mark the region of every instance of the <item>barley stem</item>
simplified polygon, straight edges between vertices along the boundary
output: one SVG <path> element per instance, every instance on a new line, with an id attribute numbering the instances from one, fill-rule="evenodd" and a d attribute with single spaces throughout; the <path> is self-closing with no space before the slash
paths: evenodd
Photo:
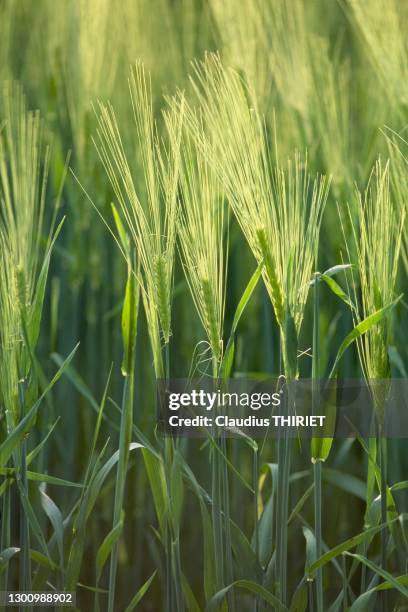
<path id="1" fill-rule="evenodd" d="M 225 436 L 223 432 L 220 442 L 223 455 L 221 469 L 222 467 L 222 480 L 223 502 L 223 509 L 225 537 L 225 562 L 226 578 L 227 584 L 231 584 L 234 581 L 233 568 L 231 536 L 230 517 L 229 483 L 227 461 L 223 458 L 227 456 L 227 446 Z M 229 612 L 235 612 L 235 598 L 234 589 L 230 589 L 228 596 Z"/>
<path id="2" fill-rule="evenodd" d="M 318 459 L 314 464 L 313 468 L 314 482 L 314 503 L 315 525 L 316 551 L 316 558 L 320 558 L 322 551 L 322 473 L 322 462 Z M 323 601 L 323 589 L 322 572 L 320 568 L 316 574 L 316 602 L 317 612 L 324 612 Z"/>
<path id="3" fill-rule="evenodd" d="M 254 515 L 254 528 L 255 550 L 256 561 L 258 567 L 260 565 L 259 546 L 259 535 L 258 512 L 259 511 L 258 504 L 258 491 L 259 471 L 258 450 L 257 446 L 253 454 L 253 479 L 254 499 L 253 497 L 254 505 L 253 509 Z M 254 612 L 258 612 L 259 608 L 259 597 L 255 597 L 255 605 Z"/>
<path id="4" fill-rule="evenodd" d="M 346 559 L 345 555 L 342 555 L 342 575 L 343 597 L 342 605 L 343 609 L 343 612 L 347 612 L 348 608 L 348 600 L 347 593 L 348 587 L 347 574 Z"/>
<path id="5" fill-rule="evenodd" d="M 312 365 L 313 393 L 312 397 L 313 404 L 312 409 L 314 413 L 318 407 L 319 387 L 318 383 L 319 371 L 319 339 L 319 279 L 317 274 L 315 274 L 314 281 L 314 302 L 313 325 L 313 348 Z M 316 558 L 320 557 L 322 553 L 322 463 L 319 458 L 313 465 L 314 487 L 314 504 L 315 526 L 316 552 Z M 316 574 L 316 604 L 317 612 L 323 612 L 324 608 L 322 571 L 320 567 Z"/>
<path id="6" fill-rule="evenodd" d="M 172 520 L 172 516 L 166 517 L 165 550 L 166 578 L 166 611 L 171 612 L 175 609 L 178 611 L 183 612 L 184 608 L 184 602 L 182 588 L 182 577 L 179 538 L 179 534 L 175 531 Z M 173 438 L 166 438 L 164 448 L 164 459 L 166 484 L 167 494 L 169 499 L 170 515 L 172 512 L 171 474 L 174 455 L 174 442 Z M 169 342 L 166 342 L 164 346 L 165 357 L 164 362 L 165 367 L 166 389 L 169 389 L 170 373 L 170 349 Z"/>
<path id="7" fill-rule="evenodd" d="M 0 533 L 0 549 L 4 550 L 10 547 L 11 535 L 11 496 L 10 487 L 7 485 L 3 497 L 0 521 L 1 526 Z M 0 577 L 0 589 L 6 591 L 8 583 L 8 575 L 9 569 L 7 565 Z M 6 477 L 3 482 L 6 482 Z"/>
<path id="8" fill-rule="evenodd" d="M 225 586 L 224 571 L 224 544 L 223 539 L 221 495 L 221 475 L 220 454 L 215 446 L 212 450 L 212 516 L 214 535 L 215 566 L 216 572 L 217 589 L 220 590 Z M 213 355 L 213 371 L 214 387 L 216 390 L 219 377 L 218 366 L 218 360 Z M 214 445 L 219 446 L 219 441 L 216 435 L 214 441 Z"/>
<path id="9" fill-rule="evenodd" d="M 380 476 L 381 482 L 380 487 L 381 509 L 381 523 L 387 523 L 387 450 L 386 439 L 383 434 L 382 429 L 380 427 L 378 437 L 379 460 L 380 468 Z M 387 571 L 387 554 L 388 530 L 385 526 L 381 531 L 381 566 L 383 570 Z M 386 592 L 385 590 L 380 596 L 382 612 L 387 612 L 388 608 L 387 604 L 388 600 Z"/>
<path id="10" fill-rule="evenodd" d="M 20 566 L 20 589 L 24 591 L 31 591 L 31 570 L 30 547 L 30 541 L 29 524 L 27 516 L 23 509 L 24 506 L 22 504 L 20 519 L 20 540 L 22 552 L 22 560 Z M 26 441 L 25 437 L 21 443 L 20 460 L 20 469 L 21 487 L 20 494 L 28 498 L 27 469 L 27 452 Z M 21 380 L 18 386 L 19 394 L 20 416 L 20 420 L 24 417 L 25 409 L 25 381 Z"/>
<path id="11" fill-rule="evenodd" d="M 278 490 L 280 493 L 280 497 L 277 509 L 276 551 L 277 563 L 278 590 L 282 602 L 286 605 L 287 595 L 287 566 L 288 544 L 288 519 L 289 497 L 289 484 L 292 442 L 289 436 L 289 427 L 285 424 L 281 435 L 278 440 Z M 296 361 L 297 349 L 292 336 L 284 331 L 287 326 L 286 321 L 284 328 L 281 328 L 281 335 L 282 353 L 284 357 L 284 367 L 287 386 L 286 403 L 287 415 L 292 414 L 294 407 L 294 399 L 290 385 L 290 382 L 297 376 L 296 367 Z M 288 312 L 285 318 L 291 315 Z"/>
<path id="12" fill-rule="evenodd" d="M 129 446 L 131 435 L 133 416 L 133 397 L 134 375 L 132 371 L 129 375 L 124 377 L 122 401 L 120 429 L 119 450 L 119 456 L 117 468 L 117 476 L 115 488 L 115 497 L 113 517 L 113 529 L 117 526 L 121 519 L 123 504 L 129 452 Z M 110 561 L 109 587 L 108 604 L 108 612 L 115 612 L 115 598 L 116 580 L 118 557 L 118 542 L 113 545 Z"/>

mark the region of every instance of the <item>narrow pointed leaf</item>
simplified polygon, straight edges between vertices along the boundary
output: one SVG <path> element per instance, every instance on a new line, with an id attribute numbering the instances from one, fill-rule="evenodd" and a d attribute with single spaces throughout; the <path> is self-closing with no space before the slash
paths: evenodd
<path id="1" fill-rule="evenodd" d="M 335 359 L 335 361 L 329 378 L 333 378 L 341 358 L 347 348 L 358 338 L 368 331 L 372 327 L 386 317 L 395 306 L 401 298 L 403 296 L 398 296 L 394 301 L 380 309 L 357 324 L 354 328 L 346 337 L 341 344 Z"/>
<path id="2" fill-rule="evenodd" d="M 32 426 L 37 412 L 45 396 L 55 384 L 61 376 L 73 358 L 79 345 L 78 343 L 73 350 L 68 356 L 60 367 L 55 375 L 40 397 L 19 423 L 15 429 L 10 433 L 6 439 L 0 446 L 0 466 L 5 466 L 13 451 Z"/>
<path id="3" fill-rule="evenodd" d="M 280 600 L 269 591 L 255 582 L 247 580 L 237 580 L 231 584 L 216 593 L 207 604 L 206 611 L 210 612 L 217 609 L 223 601 L 229 591 L 233 588 L 241 588 L 261 597 L 265 602 L 270 604 L 273 608 L 279 612 L 287 612 L 287 608 L 282 604 Z"/>
<path id="4" fill-rule="evenodd" d="M 362 555 L 346 552 L 345 554 L 352 557 L 356 559 L 361 563 L 365 565 L 375 573 L 383 578 L 397 590 L 406 597 L 408 601 L 408 587 L 404 586 L 403 582 L 399 580 L 393 576 L 388 572 L 373 562 Z"/>
<path id="5" fill-rule="evenodd" d="M 129 604 L 125 610 L 125 612 L 132 612 L 144 596 L 148 590 L 156 574 L 156 570 L 150 577 L 142 586 L 138 591 Z"/>
<path id="6" fill-rule="evenodd" d="M 118 540 L 123 530 L 124 514 L 122 511 L 122 517 L 118 524 L 107 534 L 98 550 L 96 558 L 96 570 L 97 584 L 99 581 L 105 564 L 109 556 L 114 545 Z"/>
<path id="7" fill-rule="evenodd" d="M 391 521 L 387 523 L 383 523 L 377 526 L 368 529 L 345 541 L 329 550 L 313 563 L 308 569 L 308 574 L 312 578 L 316 570 L 325 565 L 334 558 L 343 553 L 355 547 L 362 542 L 367 541 L 371 541 L 373 537 L 383 529 L 387 527 Z"/>

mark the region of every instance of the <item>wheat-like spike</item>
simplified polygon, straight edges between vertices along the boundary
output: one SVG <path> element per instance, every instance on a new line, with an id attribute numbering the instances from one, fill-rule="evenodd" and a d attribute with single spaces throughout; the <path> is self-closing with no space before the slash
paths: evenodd
<path id="1" fill-rule="evenodd" d="M 20 263 L 16 268 L 15 274 L 16 282 L 16 288 L 17 308 L 20 313 L 24 315 L 26 311 L 27 301 L 27 289 L 25 276 L 24 269 Z"/>
<path id="2" fill-rule="evenodd" d="M 277 275 L 270 248 L 268 248 L 268 244 L 266 236 L 265 228 L 261 228 L 256 231 L 259 247 L 265 267 L 266 272 L 267 284 L 274 310 L 276 319 L 281 327 L 284 325 L 284 306 L 283 302 L 282 289 Z"/>
<path id="3" fill-rule="evenodd" d="M 364 193 L 357 192 L 358 221 L 349 212 L 349 219 L 352 229 L 351 239 L 343 228 L 343 231 L 348 251 L 354 246 L 357 254 L 357 263 L 361 294 L 360 301 L 354 288 L 354 302 L 361 305 L 353 314 L 356 324 L 390 303 L 394 300 L 399 257 L 401 249 L 401 239 L 405 218 L 392 199 L 390 187 L 390 172 L 388 163 L 384 166 L 379 158 L 373 169 Z M 390 328 L 390 318 L 388 317 L 379 322 L 358 339 L 358 351 L 364 375 L 371 384 L 377 411 L 381 420 L 383 416 L 384 402 L 383 391 L 370 382 L 389 378 L 390 370 L 388 351 Z M 353 286 L 357 285 L 356 278 Z"/>
<path id="4" fill-rule="evenodd" d="M 159 139 L 154 115 L 150 76 L 145 70 L 142 63 L 138 62 L 132 70 L 129 83 L 135 125 L 133 136 L 140 161 L 130 161 L 113 108 L 100 102 L 98 109 L 98 137 L 95 145 L 115 193 L 125 224 L 135 246 L 137 258 L 141 265 L 141 273 L 138 277 L 142 285 L 146 312 L 153 350 L 157 352 L 154 363 L 160 363 L 161 357 L 157 342 L 157 335 L 167 344 L 171 334 L 171 308 L 176 236 L 177 190 L 180 160 L 180 137 L 183 112 L 179 109 L 166 113 L 164 123 L 172 137 L 172 147 Z"/>
<path id="5" fill-rule="evenodd" d="M 205 329 L 215 362 L 219 362 L 222 355 L 222 337 L 225 297 L 226 268 L 225 233 L 226 228 L 223 193 L 216 175 L 211 168 L 207 158 L 193 140 L 189 130 L 184 130 L 181 146 L 180 197 L 179 234 L 183 262 L 187 280 L 199 316 Z M 175 141 L 175 132 L 172 139 Z"/>
<path id="6" fill-rule="evenodd" d="M 15 426 L 20 414 L 20 409 L 17 402 L 18 382 L 21 376 L 28 376 L 29 361 L 22 324 L 23 316 L 27 325 L 27 334 L 31 339 L 30 317 L 33 307 L 40 310 L 43 304 L 35 303 L 38 274 L 42 261 L 42 237 L 45 196 L 48 172 L 49 154 L 44 142 L 39 114 L 27 111 L 25 97 L 20 87 L 10 82 L 5 87 L 0 104 L 1 114 L 4 124 L 0 134 L 0 380 L 0 405 L 4 407 L 8 431 Z M 34 350 L 36 346 L 30 346 L 30 350 Z"/>
<path id="7" fill-rule="evenodd" d="M 205 127 L 204 133 L 195 112 L 186 112 L 186 123 L 194 135 L 198 147 L 202 150 L 223 186 L 244 235 L 258 262 L 265 262 L 264 276 L 282 333 L 285 334 L 285 312 L 291 313 L 298 334 L 302 323 L 311 277 L 316 259 L 319 232 L 330 183 L 324 176 L 317 176 L 312 180 L 308 173 L 307 159 L 295 151 L 294 160 L 288 160 L 287 165 L 280 164 L 276 152 L 272 151 L 262 115 L 259 110 L 255 93 L 234 71 L 223 66 L 218 56 L 209 55 L 204 62 L 196 64 L 193 85 L 198 101 Z"/>
<path id="8" fill-rule="evenodd" d="M 201 279 L 201 286 L 203 305 L 203 310 L 204 324 L 208 334 L 209 340 L 215 359 L 219 362 L 221 354 L 221 343 L 218 325 L 215 299 L 212 286 L 209 279 Z"/>
<path id="9" fill-rule="evenodd" d="M 156 293 L 156 299 L 158 315 L 160 319 L 164 340 L 166 344 L 169 340 L 170 334 L 170 323 L 171 319 L 170 306 L 170 288 L 168 283 L 168 279 L 166 271 L 166 259 L 164 254 L 154 257 L 154 274 Z"/>

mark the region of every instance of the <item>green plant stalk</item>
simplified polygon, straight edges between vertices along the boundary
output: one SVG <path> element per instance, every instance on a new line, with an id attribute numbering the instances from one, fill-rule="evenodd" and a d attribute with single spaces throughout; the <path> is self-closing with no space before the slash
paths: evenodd
<path id="1" fill-rule="evenodd" d="M 212 482 L 212 494 L 213 498 L 212 511 L 212 515 L 214 531 L 214 547 L 216 558 L 217 589 L 225 587 L 224 581 L 231 585 L 234 579 L 233 570 L 231 536 L 230 521 L 230 510 L 228 468 L 225 459 L 227 451 L 225 437 L 223 434 L 220 439 L 216 438 L 213 442 L 220 448 L 221 454 L 216 447 L 213 451 Z M 228 608 L 231 612 L 236 610 L 234 589 L 230 589 L 227 594 Z M 213 354 L 213 370 L 214 384 L 216 388 L 219 380 L 219 372 L 217 356 Z"/>
<path id="2" fill-rule="evenodd" d="M 315 609 L 314 606 L 313 588 L 313 584 L 310 580 L 308 583 L 308 601 L 309 605 L 308 609 L 311 611 Z"/>
<path id="3" fill-rule="evenodd" d="M 21 552 L 20 575 L 20 589 L 23 591 L 31 591 L 31 570 L 30 547 L 30 540 L 29 523 L 26 514 L 21 507 L 20 512 L 20 540 Z M 28 497 L 27 470 L 27 451 L 26 440 L 25 437 L 21 443 L 20 466 L 21 491 Z M 20 412 L 20 418 L 24 418 L 25 408 L 25 381 L 21 380 L 18 385 Z"/>
<path id="4" fill-rule="evenodd" d="M 312 380 L 313 388 L 313 411 L 316 412 L 318 397 L 318 382 L 320 369 L 319 356 L 319 344 L 320 340 L 319 333 L 319 279 L 315 274 L 314 291 L 313 332 Z M 322 462 L 318 457 L 313 466 L 314 488 L 314 505 L 315 527 L 316 553 L 316 558 L 320 558 L 322 551 Z M 322 570 L 320 567 L 316 573 L 316 606 L 317 612 L 323 612 L 324 608 Z"/>
<path id="5" fill-rule="evenodd" d="M 314 504 L 315 526 L 316 552 L 316 558 L 320 558 L 322 554 L 322 461 L 318 459 L 313 466 L 314 488 Z M 316 606 L 317 612 L 324 612 L 322 570 L 320 567 L 316 573 Z"/>
<path id="6" fill-rule="evenodd" d="M 224 432 L 220 440 L 220 447 L 223 455 L 219 458 L 221 463 L 220 486 L 221 487 L 223 508 L 220 519 L 224 518 L 224 529 L 225 541 L 224 545 L 225 557 L 225 576 L 227 584 L 232 584 L 234 578 L 232 552 L 232 545 L 230 521 L 230 492 L 227 461 L 223 458 L 227 456 L 227 445 Z M 232 587 L 227 594 L 228 607 L 231 612 L 235 612 L 236 607 L 235 596 L 235 592 Z M 218 379 L 219 374 L 218 369 L 213 372 L 217 375 L 216 382 Z M 214 354 L 214 363 L 217 364 L 216 357 Z M 225 379 L 220 382 L 223 384 Z M 215 441 L 218 445 L 218 440 Z"/>
<path id="7" fill-rule="evenodd" d="M 287 531 L 288 509 L 288 503 L 286 499 L 288 495 L 288 489 L 287 476 L 290 470 L 289 462 L 288 435 L 287 427 L 285 426 L 281 436 L 278 441 L 278 490 L 280 497 L 277 505 L 276 522 L 276 548 L 278 591 L 278 596 L 284 604 L 286 600 L 287 550 Z"/>
<path id="8" fill-rule="evenodd" d="M 277 481 L 278 501 L 277 499 L 276 518 L 275 532 L 276 550 L 275 577 L 275 586 L 277 594 L 280 598 L 282 590 L 282 575 L 283 573 L 281 568 L 282 564 L 282 506 L 282 495 L 278 495 L 281 493 L 280 488 L 283 482 L 283 463 L 284 459 L 283 448 L 284 441 L 280 433 L 279 435 L 277 445 L 277 460 L 278 466 Z"/>
<path id="9" fill-rule="evenodd" d="M 253 507 L 254 517 L 254 528 L 255 550 L 255 554 L 258 566 L 260 565 L 259 548 L 259 531 L 258 514 L 259 510 L 258 503 L 258 490 L 259 472 L 259 468 L 258 447 L 254 449 L 253 458 L 253 480 L 254 498 L 253 496 L 254 503 Z M 259 597 L 255 597 L 255 605 L 254 612 L 258 612 L 260 602 Z"/>
<path id="10" fill-rule="evenodd" d="M 342 602 L 343 612 L 347 612 L 348 606 L 348 600 L 347 593 L 348 587 L 347 578 L 346 557 L 343 553 L 342 558 L 342 572 L 343 594 L 343 600 Z"/>
<path id="11" fill-rule="evenodd" d="M 171 516 L 166 517 L 166 532 L 165 536 L 166 546 L 166 602 L 167 610 L 170 612 L 174 609 L 178 611 L 183 612 L 184 608 L 184 602 L 182 586 L 181 555 L 180 556 L 179 533 L 175 533 Z M 171 473 L 174 454 L 174 442 L 173 438 L 166 438 L 164 448 L 164 461 L 167 492 L 169 500 L 170 512 L 172 512 Z M 168 387 L 170 378 L 170 348 L 168 340 L 164 345 L 165 361 L 165 371 L 166 387 Z"/>
<path id="12" fill-rule="evenodd" d="M 281 557 L 282 598 L 283 602 L 286 606 L 287 596 L 287 574 L 288 540 L 288 528 L 289 506 L 289 483 L 291 460 L 292 441 L 289 437 L 289 430 L 285 426 L 284 437 L 283 472 L 282 502 L 282 559 Z"/>
<path id="13" fill-rule="evenodd" d="M 115 496 L 113 518 L 113 528 L 120 522 L 123 504 L 125 484 L 129 453 L 129 446 L 131 438 L 133 417 L 134 372 L 124 377 L 120 430 L 119 449 L 119 457 L 117 469 L 117 476 L 115 488 Z M 108 600 L 108 612 L 115 612 L 115 592 L 118 557 L 118 541 L 113 545 L 110 561 L 109 589 Z"/>
<path id="14" fill-rule="evenodd" d="M 381 481 L 380 485 L 381 507 L 381 522 L 384 524 L 387 520 L 387 450 L 386 439 L 383 434 L 382 427 L 380 427 L 378 433 L 379 465 L 380 463 L 380 477 Z M 381 530 L 381 566 L 383 570 L 387 571 L 387 553 L 388 529 L 385 528 Z M 380 598 L 382 611 L 387 612 L 388 610 L 388 601 L 387 592 L 385 589 L 381 594 Z"/>
<path id="15" fill-rule="evenodd" d="M 366 500 L 365 522 L 368 523 L 368 514 L 373 498 L 376 479 L 375 472 L 375 467 L 377 459 L 377 439 L 374 437 L 370 437 L 368 441 L 369 455 L 367 458 L 367 477 Z M 365 565 L 362 565 L 361 572 L 361 593 L 365 592 L 367 585 L 366 586 L 367 569 Z M 362 547 L 362 554 L 367 557 L 367 544 L 365 541 Z"/>
<path id="16" fill-rule="evenodd" d="M 221 440 L 221 447 L 223 455 L 222 459 L 222 480 L 223 502 L 223 511 L 225 527 L 225 544 L 226 576 L 227 584 L 231 584 L 234 580 L 233 567 L 231 538 L 230 517 L 229 483 L 227 462 L 223 458 L 227 456 L 227 448 L 225 434 L 223 434 Z M 233 587 L 227 594 L 228 603 L 230 612 L 235 612 L 236 607 L 235 602 L 235 595 Z"/>
<path id="17" fill-rule="evenodd" d="M 166 612 L 171 612 L 174 602 L 174 600 L 172 562 L 172 556 L 171 552 L 172 544 L 170 517 L 166 517 L 164 528 L 165 530 L 164 538 L 165 544 L 165 578 L 166 582 L 165 601 L 165 606 Z M 164 460 L 167 494 L 170 495 L 170 487 L 171 455 L 170 441 L 166 439 L 164 445 Z"/>
<path id="18" fill-rule="evenodd" d="M 3 500 L 1 514 L 1 529 L 0 538 L 1 536 L 0 544 L 1 542 L 0 549 L 3 550 L 10 547 L 11 539 L 11 535 L 10 531 L 11 529 L 10 520 L 11 512 L 10 487 L 7 487 L 3 495 Z M 8 577 L 8 563 L 7 566 L 0 577 L 0 590 L 7 591 Z"/>
<path id="19" fill-rule="evenodd" d="M 171 529 L 171 517 L 166 516 L 164 537 L 165 545 L 165 578 L 166 582 L 165 601 L 165 608 L 167 612 L 170 612 L 175 604 L 175 596 L 173 588 L 172 538 Z M 165 473 L 167 493 L 171 505 L 171 489 L 170 485 L 171 479 L 171 467 L 173 452 L 172 440 L 166 438 L 164 442 L 164 446 L 163 450 Z M 169 344 L 166 342 L 164 349 L 165 356 L 164 365 L 164 373 L 167 387 L 170 376 L 170 363 Z"/>
<path id="20" fill-rule="evenodd" d="M 276 554 L 277 562 L 278 594 L 283 604 L 286 605 L 287 597 L 287 563 L 288 547 L 289 485 L 291 454 L 292 442 L 289 436 L 289 428 L 285 424 L 282 434 L 278 440 L 278 490 L 280 497 L 277 507 L 276 524 Z M 297 348 L 291 344 L 291 339 L 285 331 L 281 329 L 281 341 L 283 346 L 284 364 L 284 368 L 286 381 L 290 381 L 297 377 L 295 368 Z M 289 415 L 292 409 L 292 399 L 290 391 L 287 395 L 287 403 L 286 407 Z"/>
<path id="21" fill-rule="evenodd" d="M 222 508 L 221 501 L 222 497 L 221 484 L 221 475 L 220 454 L 216 448 L 212 448 L 212 514 L 214 541 L 215 563 L 217 590 L 221 589 L 225 586 L 224 565 L 224 546 L 222 520 Z M 213 356 L 213 374 L 214 384 L 216 387 L 219 375 L 217 359 Z M 218 445 L 218 441 L 215 437 L 214 444 Z"/>
<path id="22" fill-rule="evenodd" d="M 181 562 L 179 540 L 179 533 L 175 532 L 172 521 L 172 515 L 166 517 L 165 529 L 166 553 L 166 605 L 169 612 L 175 609 L 181 612 L 184 610 L 184 602 L 182 586 L 182 581 Z M 166 485 L 169 499 L 170 514 L 172 511 L 171 480 L 171 471 L 174 454 L 174 440 L 166 438 L 165 442 L 164 457 Z"/>

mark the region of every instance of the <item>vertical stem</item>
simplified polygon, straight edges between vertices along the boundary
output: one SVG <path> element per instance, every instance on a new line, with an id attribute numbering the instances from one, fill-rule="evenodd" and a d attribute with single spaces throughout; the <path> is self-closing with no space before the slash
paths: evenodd
<path id="1" fill-rule="evenodd" d="M 254 499 L 254 523 L 255 545 L 255 550 L 256 558 L 259 564 L 259 528 L 258 515 L 259 511 L 258 504 L 258 489 L 259 473 L 258 448 L 254 449 L 253 462 L 253 477 Z"/>
<path id="2" fill-rule="evenodd" d="M 279 489 L 281 478 L 280 474 L 281 466 L 281 435 L 279 431 L 277 442 L 277 452 L 276 461 L 278 466 L 277 477 L 277 491 L 276 516 L 274 533 L 275 539 L 275 561 L 273 569 L 274 587 L 278 596 L 279 594 L 280 559 L 281 544 L 280 543 L 281 531 L 280 527 L 281 523 L 280 518 L 280 512 Z M 282 362 L 283 362 L 282 355 L 282 336 L 280 333 L 279 340 L 279 372 L 282 372 L 283 367 Z"/>
<path id="3" fill-rule="evenodd" d="M 115 495 L 113 521 L 113 529 L 117 526 L 121 519 L 129 451 L 129 446 L 132 427 L 133 407 L 133 372 L 124 378 L 120 429 L 119 450 L 119 456 L 117 470 L 117 476 L 115 490 Z M 118 555 L 118 542 L 113 545 L 110 561 L 109 589 L 108 602 L 108 612 L 114 612 L 115 608 L 115 595 Z"/>
<path id="4" fill-rule="evenodd" d="M 309 612 L 314 612 L 315 608 L 314 608 L 313 589 L 313 583 L 312 581 L 308 581 L 308 601 L 309 605 L 308 608 Z"/>
<path id="5" fill-rule="evenodd" d="M 313 346 L 312 365 L 313 405 L 312 407 L 314 414 L 318 407 L 318 381 L 320 369 L 319 356 L 319 276 L 317 272 L 314 277 L 314 303 L 313 326 Z M 318 457 L 313 467 L 314 485 L 314 506 L 315 526 L 316 558 L 320 557 L 322 553 L 322 492 L 321 488 L 322 484 L 322 462 Z M 319 568 L 316 573 L 316 606 L 317 612 L 323 612 L 324 607 L 322 569 Z"/>
<path id="6" fill-rule="evenodd" d="M 166 581 L 165 600 L 165 608 L 166 612 L 171 612 L 175 604 L 174 599 L 172 563 L 172 549 L 171 526 L 171 518 L 167 515 L 164 527 L 165 531 L 164 535 L 165 549 L 165 577 Z M 170 486 L 171 478 L 172 446 L 171 440 L 166 438 L 164 442 L 164 447 L 163 451 L 164 459 L 164 466 L 167 494 L 171 505 L 171 490 Z M 165 356 L 164 363 L 164 373 L 166 388 L 166 392 L 168 387 L 170 365 L 169 346 L 166 342 L 164 349 Z M 160 371 L 159 376 L 163 376 L 163 366 Z"/>
<path id="7" fill-rule="evenodd" d="M 377 437 L 370 437 L 368 440 L 368 446 L 369 452 L 367 457 L 366 496 L 366 506 L 364 520 L 368 525 L 369 519 L 369 513 L 374 495 L 374 491 L 376 483 L 375 468 L 377 464 Z M 361 592 L 366 592 L 367 583 L 367 573 L 366 566 L 363 564 L 361 572 Z M 366 557 L 367 549 L 367 543 L 364 543 L 362 550 L 362 554 Z"/>
<path id="8" fill-rule="evenodd" d="M 225 539 L 226 579 L 228 584 L 232 583 L 234 579 L 233 572 L 232 549 L 231 539 L 230 516 L 229 484 L 227 462 L 222 458 L 222 478 L 223 500 L 223 507 Z M 235 596 L 234 589 L 230 589 L 227 595 L 229 610 L 231 612 L 235 612 Z M 225 458 L 227 455 L 227 448 L 225 436 L 223 433 L 221 440 L 221 448 Z"/>
<path id="9" fill-rule="evenodd" d="M 288 550 L 288 528 L 289 506 L 289 481 L 290 473 L 291 455 L 292 441 L 289 437 L 289 428 L 285 426 L 284 467 L 284 472 L 283 503 L 283 513 L 282 517 L 283 521 L 282 528 L 282 594 L 284 606 L 286 605 L 287 597 L 287 572 Z"/>
<path id="10" fill-rule="evenodd" d="M 174 605 L 173 578 L 172 575 L 172 561 L 171 542 L 170 521 L 170 517 L 166 517 L 164 525 L 165 533 L 164 532 L 165 552 L 165 578 L 166 582 L 165 595 L 165 608 L 166 612 L 172 612 Z M 170 490 L 169 484 L 171 475 L 170 474 L 169 463 L 171 460 L 171 451 L 169 448 L 169 441 L 165 439 L 164 456 L 164 462 L 167 493 L 169 496 Z"/>
<path id="11" fill-rule="evenodd" d="M 316 558 L 320 557 L 322 553 L 322 536 L 321 513 L 321 484 L 322 462 L 318 459 L 313 467 L 314 481 L 314 503 L 315 525 L 316 553 Z M 323 597 L 323 593 L 322 572 L 320 568 L 316 573 L 316 606 L 317 612 L 323 612 L 324 608 Z"/>
<path id="12" fill-rule="evenodd" d="M 253 478 L 254 500 L 254 528 L 255 550 L 256 561 L 258 567 L 260 565 L 259 552 L 259 536 L 258 513 L 258 487 L 259 473 L 258 452 L 258 448 L 255 448 L 253 456 Z M 255 605 L 254 612 L 258 612 L 259 608 L 259 597 L 255 597 Z"/>
<path id="13" fill-rule="evenodd" d="M 276 540 L 276 563 L 275 580 L 277 591 L 277 595 L 281 597 L 282 585 L 281 561 L 282 553 L 282 506 L 281 499 L 282 501 L 281 489 L 283 478 L 283 440 L 280 432 L 277 444 L 277 461 L 278 465 L 277 484 L 278 498 L 277 503 L 275 536 Z"/>
<path id="14" fill-rule="evenodd" d="M 278 444 L 278 488 L 279 502 L 277 507 L 276 552 L 277 561 L 278 593 L 283 604 L 286 605 L 287 593 L 287 554 L 288 532 L 289 481 L 290 471 L 290 457 L 291 447 L 288 427 L 285 423 L 282 435 L 279 439 Z M 287 408 L 290 413 L 290 399 L 288 399 Z"/>
<path id="15" fill-rule="evenodd" d="M 31 591 L 31 571 L 30 548 L 30 540 L 29 525 L 26 513 L 25 513 L 22 505 L 20 508 L 20 545 L 22 549 L 20 568 L 20 589 L 23 591 Z M 28 498 L 27 469 L 27 451 L 26 440 L 24 437 L 21 444 L 20 459 L 20 470 L 21 494 L 25 495 L 26 499 Z M 24 418 L 25 406 L 25 380 L 20 380 L 18 386 L 20 410 L 20 419 Z"/>
<path id="16" fill-rule="evenodd" d="M 381 523 L 387 523 L 387 452 L 386 439 L 383 435 L 382 431 L 380 428 L 378 436 L 379 462 L 380 464 L 380 475 L 381 481 L 380 485 L 381 505 Z M 382 569 L 387 570 L 387 552 L 388 532 L 386 527 L 381 530 L 381 565 Z M 387 612 L 387 600 L 388 600 L 386 591 L 381 593 L 381 603 L 382 611 Z"/>
<path id="17" fill-rule="evenodd" d="M 347 594 L 348 586 L 347 575 L 346 558 L 344 554 L 342 556 L 342 571 L 343 593 L 343 612 L 347 612 L 348 608 L 348 598 Z"/>
<path id="18" fill-rule="evenodd" d="M 183 612 L 184 608 L 184 603 L 182 587 L 182 576 L 179 537 L 179 526 L 177 526 L 177 532 L 172 520 L 173 513 L 172 512 L 171 475 L 173 461 L 175 448 L 173 438 L 167 438 L 165 442 L 165 466 L 167 493 L 169 498 L 170 510 L 170 515 L 166 520 L 166 589 L 167 593 L 166 598 L 166 609 L 171 612 L 176 609 L 179 612 Z M 170 351 L 169 342 L 166 342 L 164 349 L 165 353 L 165 371 L 166 387 L 169 388 L 170 372 Z"/>
<path id="19" fill-rule="evenodd" d="M 3 497 L 0 521 L 1 528 L 0 529 L 0 551 L 10 547 L 11 538 L 10 535 L 10 529 L 11 505 L 10 501 L 11 495 L 10 486 L 6 486 Z M 0 577 L 0 590 L 7 591 L 8 577 L 8 563 Z"/>
<path id="20" fill-rule="evenodd" d="M 279 438 L 278 449 L 278 494 L 280 497 L 277 510 L 277 529 L 276 533 L 277 537 L 276 552 L 278 568 L 278 590 L 282 603 L 286 606 L 287 596 L 287 574 L 288 540 L 288 519 L 289 497 L 289 486 L 291 455 L 291 450 L 292 446 L 289 431 L 289 426 L 285 424 L 283 430 L 283 435 Z M 285 377 L 286 379 L 287 391 L 286 398 L 287 402 L 286 407 L 288 416 L 293 413 L 294 403 L 293 391 L 290 384 L 297 376 L 296 367 L 297 351 L 296 340 L 292 337 L 293 329 L 286 329 L 293 324 L 290 313 L 287 313 L 287 320 L 285 323 L 285 330 L 281 335 L 283 347 Z"/>
<path id="21" fill-rule="evenodd" d="M 224 549 L 223 541 L 222 518 L 221 495 L 221 487 L 220 476 L 221 472 L 220 457 L 218 450 L 219 441 L 216 435 L 214 438 L 214 447 L 212 450 L 212 516 L 214 535 L 215 562 L 217 586 L 218 590 L 224 587 Z M 217 360 L 213 356 L 213 371 L 214 385 L 217 385 L 218 375 L 218 367 Z"/>

